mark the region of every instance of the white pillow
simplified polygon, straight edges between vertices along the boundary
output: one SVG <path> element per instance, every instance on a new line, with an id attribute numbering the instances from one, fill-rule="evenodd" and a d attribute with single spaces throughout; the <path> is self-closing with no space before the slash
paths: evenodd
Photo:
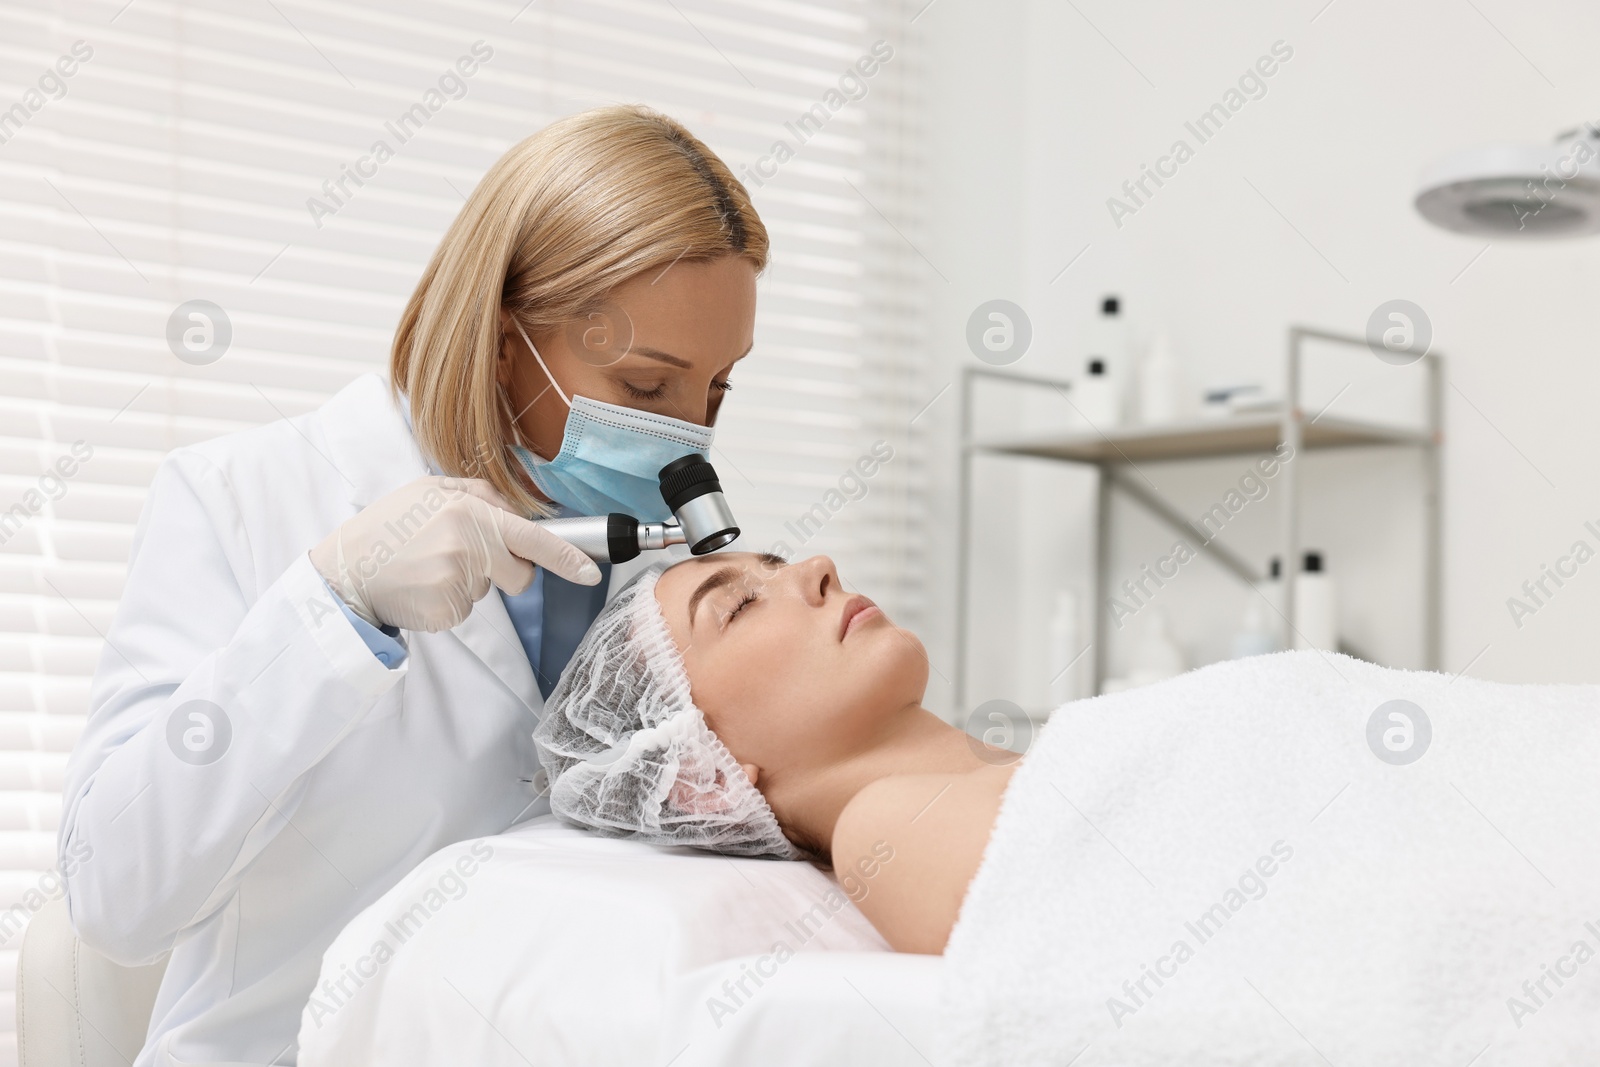
<path id="1" fill-rule="evenodd" d="M 779 971 L 794 954 L 826 951 L 888 953 L 887 945 L 829 876 L 806 863 L 739 859 L 598 837 L 545 816 L 498 836 L 459 843 L 434 854 L 348 925 L 325 954 L 319 986 L 302 1014 L 299 1062 L 304 1067 L 375 1063 L 398 1067 L 453 1063 L 665 1063 L 685 1042 L 680 1035 L 722 1023 L 721 1014 L 742 1010 L 765 992 L 753 977 L 740 992 L 704 997 L 708 1019 L 687 1019 L 667 1006 L 677 979 L 709 965 L 748 956 L 762 970 Z"/>

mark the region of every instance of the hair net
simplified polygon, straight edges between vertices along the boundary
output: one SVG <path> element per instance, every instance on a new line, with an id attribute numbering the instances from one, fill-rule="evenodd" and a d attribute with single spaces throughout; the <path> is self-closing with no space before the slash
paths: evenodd
<path id="1" fill-rule="evenodd" d="M 785 837 L 770 806 L 709 726 L 691 697 L 689 678 L 654 594 L 665 565 L 655 565 L 637 576 L 602 609 L 546 702 L 545 716 L 534 732 L 551 783 L 551 807 L 558 815 L 608 835 L 631 837 L 662 844 L 688 845 L 728 854 L 796 859 L 802 855 Z"/>

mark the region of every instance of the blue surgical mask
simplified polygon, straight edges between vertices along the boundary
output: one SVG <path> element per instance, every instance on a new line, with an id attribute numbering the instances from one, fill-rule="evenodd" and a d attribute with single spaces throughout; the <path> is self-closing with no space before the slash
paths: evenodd
<path id="1" fill-rule="evenodd" d="M 713 435 L 712 428 L 661 415 L 564 393 L 518 321 L 517 328 L 556 392 L 569 407 L 561 448 L 554 458 L 546 462 L 520 443 L 512 448 L 538 489 L 551 499 L 586 516 L 622 512 L 643 521 L 660 522 L 672 517 L 659 492 L 658 471 L 669 463 L 691 453 L 709 454 Z"/>

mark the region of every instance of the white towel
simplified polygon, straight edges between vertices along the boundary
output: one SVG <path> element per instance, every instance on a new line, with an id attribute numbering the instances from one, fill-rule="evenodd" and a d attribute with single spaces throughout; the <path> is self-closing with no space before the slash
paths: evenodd
<path id="1" fill-rule="evenodd" d="M 1054 715 L 1017 771 L 946 953 L 945 1056 L 953 1064 L 1161 1067 L 1288 1065 L 1385 1067 L 1595 1064 L 1600 1048 L 1600 687 L 1503 685 L 1378 667 L 1335 654 L 1292 652 L 1209 666 L 1162 684 L 1067 705 Z"/>

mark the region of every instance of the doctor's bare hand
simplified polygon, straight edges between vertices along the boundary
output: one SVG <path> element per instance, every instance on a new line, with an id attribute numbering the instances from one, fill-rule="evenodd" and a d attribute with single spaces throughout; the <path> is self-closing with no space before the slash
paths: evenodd
<path id="1" fill-rule="evenodd" d="M 344 523 L 310 553 L 311 562 L 350 608 L 369 623 L 431 633 L 459 625 L 494 584 L 513 596 L 524 591 L 533 580 L 535 564 L 578 584 L 593 585 L 600 581 L 600 570 L 586 555 L 537 524 L 514 514 L 502 496 L 483 480 L 428 477 L 413 482 L 376 501 Z"/>

